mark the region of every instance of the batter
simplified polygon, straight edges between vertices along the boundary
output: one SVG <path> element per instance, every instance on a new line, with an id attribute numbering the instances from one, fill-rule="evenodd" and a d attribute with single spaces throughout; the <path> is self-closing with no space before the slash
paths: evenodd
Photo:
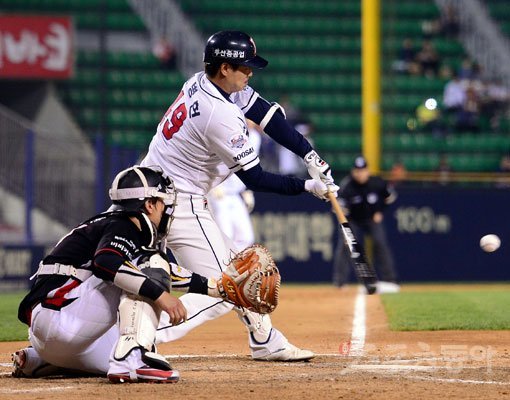
<path id="1" fill-rule="evenodd" d="M 266 101 L 248 85 L 254 69 L 264 68 L 269 62 L 257 55 L 255 41 L 243 31 L 221 31 L 211 36 L 207 41 L 204 52 L 205 71 L 197 73 L 187 81 L 159 124 L 142 165 L 158 165 L 174 180 L 177 193 L 177 200 L 167 244 L 180 264 L 189 266 L 194 272 L 208 276 L 218 277 L 236 248 L 223 234 L 209 211 L 206 195 L 234 173 L 249 190 L 271 192 L 286 195 L 297 195 L 307 191 L 326 201 L 328 191 L 336 194 L 338 187 L 334 183 L 329 165 L 320 158 L 307 140 L 286 121 L 284 111 L 278 104 Z M 280 331 L 273 327 L 268 314 L 264 316 L 236 308 L 239 318 L 248 327 L 250 352 L 255 360 L 290 361 L 308 360 L 314 357 L 313 352 L 293 346 Z M 268 173 L 260 168 L 258 155 L 248 135 L 246 118 L 257 124 L 277 142 L 303 158 L 312 179 L 305 180 Z M 180 297 L 188 313 L 188 322 L 175 326 L 165 322 L 163 316 L 158 331 L 158 338 L 167 341 L 178 339 L 200 324 L 223 315 L 232 309 L 232 305 L 206 296 L 188 294 Z"/>

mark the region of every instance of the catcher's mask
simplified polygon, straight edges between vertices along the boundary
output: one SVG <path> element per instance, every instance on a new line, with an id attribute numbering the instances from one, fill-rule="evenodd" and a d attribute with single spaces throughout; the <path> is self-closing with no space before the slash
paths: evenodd
<path id="1" fill-rule="evenodd" d="M 157 198 L 161 199 L 165 203 L 165 208 L 161 220 L 157 229 L 157 235 L 158 239 L 164 238 L 168 233 L 171 217 L 176 200 L 176 194 L 173 182 L 170 178 L 165 176 L 159 167 L 145 167 L 135 166 L 124 170 L 117 174 L 109 191 L 109 196 L 117 210 L 136 211 L 146 214 L 145 204 L 146 200 Z"/>

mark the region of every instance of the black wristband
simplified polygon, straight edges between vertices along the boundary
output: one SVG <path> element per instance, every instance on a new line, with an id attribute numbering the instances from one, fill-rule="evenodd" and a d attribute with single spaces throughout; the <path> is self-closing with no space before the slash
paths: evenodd
<path id="1" fill-rule="evenodd" d="M 149 279 L 151 278 L 147 278 L 143 283 L 140 288 L 139 293 L 139 295 L 150 299 L 154 301 L 161 296 L 161 295 L 164 291 L 163 288 L 154 282 Z"/>
<path id="2" fill-rule="evenodd" d="M 193 272 L 190 282 L 189 291 L 187 292 L 191 293 L 202 294 L 208 295 L 208 279 L 198 274 L 194 273 Z"/>

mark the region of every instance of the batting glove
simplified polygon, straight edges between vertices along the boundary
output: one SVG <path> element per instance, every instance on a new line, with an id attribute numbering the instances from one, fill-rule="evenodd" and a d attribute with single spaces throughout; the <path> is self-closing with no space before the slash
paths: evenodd
<path id="1" fill-rule="evenodd" d="M 338 193 L 339 187 L 333 183 L 328 185 L 320 180 L 311 179 L 305 181 L 305 190 L 310 193 L 322 200 L 329 201 L 328 192 L 332 192 L 336 198 Z"/>
<path id="2" fill-rule="evenodd" d="M 304 156 L 304 161 L 308 170 L 309 175 L 316 180 L 320 180 L 326 184 L 335 184 L 331 174 L 331 169 L 329 165 L 319 156 L 315 150 L 313 150 L 308 153 Z"/>

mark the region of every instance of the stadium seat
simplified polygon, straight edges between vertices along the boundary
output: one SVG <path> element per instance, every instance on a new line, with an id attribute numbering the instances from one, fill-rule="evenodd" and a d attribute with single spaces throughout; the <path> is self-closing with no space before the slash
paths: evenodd
<path id="1" fill-rule="evenodd" d="M 452 154 L 448 156 L 448 161 L 453 171 L 462 172 L 475 172 L 479 171 L 488 172 L 493 172 L 498 170 L 499 162 L 501 155 L 493 153 L 487 154 L 470 154 L 466 153 L 464 154 Z"/>
<path id="2" fill-rule="evenodd" d="M 247 31 L 255 37 L 259 34 L 268 33 L 278 31 L 280 35 L 302 34 L 331 35 L 339 34 L 342 35 L 348 35 L 361 32 L 361 24 L 359 19 L 343 18 L 339 17 L 340 20 L 331 18 L 323 18 L 312 16 L 294 16 L 290 17 L 282 16 L 248 16 L 243 12 L 243 18 L 234 19 L 229 15 L 212 15 L 209 13 L 203 13 L 199 14 L 194 14 L 194 19 L 201 30 L 205 32 L 213 32 L 219 30 L 230 29 Z"/>
<path id="3" fill-rule="evenodd" d="M 130 147 L 131 148 L 146 149 L 152 138 L 153 133 L 146 131 L 119 130 L 118 130 L 112 130 L 110 137 L 110 143 L 120 146 Z"/>
<path id="4" fill-rule="evenodd" d="M 384 149 L 393 152 L 412 152 L 435 151 L 441 151 L 443 146 L 443 139 L 434 137 L 429 134 L 423 133 L 406 133 L 402 134 L 384 135 L 383 142 Z"/>
<path id="5" fill-rule="evenodd" d="M 239 29 L 249 32 L 256 40 L 260 54 L 269 60 L 269 66 L 263 71 L 255 71 L 251 84 L 268 100 L 275 101 L 286 95 L 294 106 L 303 112 L 313 123 L 313 138 L 318 149 L 330 152 L 337 167 L 349 169 L 352 156 L 361 150 L 362 111 L 361 48 L 361 3 L 357 0 L 331 1 L 284 0 L 271 2 L 248 2 L 241 0 L 177 0 L 204 37 L 222 29 Z M 453 156 L 454 163 L 463 168 L 491 168 L 496 157 L 510 148 L 510 140 L 503 134 L 451 134 L 442 140 L 421 132 L 408 132 L 408 120 L 413 117 L 417 106 L 428 97 L 441 98 L 446 79 L 399 75 L 392 72 L 391 67 L 404 37 L 411 37 L 417 46 L 422 40 L 422 21 L 437 18 L 440 14 L 434 1 L 391 0 L 381 3 L 382 66 L 381 125 L 382 129 L 383 167 L 389 169 L 395 160 L 403 158 L 412 170 L 433 170 L 438 164 L 438 155 L 444 152 Z M 179 91 L 185 78 L 178 72 L 161 70 L 158 60 L 149 53 L 109 52 L 105 60 L 106 75 L 102 76 L 99 68 L 102 56 L 96 51 L 78 51 L 75 78 L 59 85 L 59 91 L 85 129 L 96 130 L 101 115 L 99 111 L 106 100 L 108 107 L 107 120 L 108 128 L 118 141 L 133 144 L 143 142 L 141 132 L 153 132 L 162 115 Z M 74 14 L 77 29 L 99 29 L 101 20 L 97 11 L 103 0 L 0 0 L 1 10 L 44 11 Z M 118 31 L 145 31 L 142 21 L 132 12 L 127 0 L 110 0 L 106 2 L 108 13 L 106 19 L 107 28 Z M 461 62 L 465 53 L 460 42 L 436 36 L 433 41 L 444 63 L 454 67 Z M 504 16 L 507 9 L 495 0 L 488 0 L 498 4 L 490 10 Z M 105 81 L 108 86 L 105 99 L 101 98 L 99 85 Z M 460 155 L 481 154 L 467 167 L 467 160 Z M 510 131 L 510 122 L 503 120 L 501 132 Z"/>
<path id="6" fill-rule="evenodd" d="M 422 3 L 414 1 L 415 2 L 403 2 L 383 3 L 381 8 L 382 14 L 387 17 L 411 20 L 415 19 L 418 24 L 424 19 L 431 19 L 439 17 L 439 11 L 433 1 L 427 2 L 422 2 Z"/>
<path id="7" fill-rule="evenodd" d="M 241 0 L 219 0 L 204 0 L 200 2 L 187 1 L 181 2 L 185 11 L 192 13 L 201 13 L 242 14 L 255 15 L 306 15 L 327 16 L 333 13 L 338 13 L 344 15 L 349 15 L 358 16 L 360 12 L 360 5 L 352 2 L 345 2 L 317 1 L 312 2 L 300 0 L 296 1 L 285 0 L 276 2 L 248 2 Z"/>
<path id="8" fill-rule="evenodd" d="M 439 154 L 433 153 L 426 153 L 422 154 L 404 154 L 401 158 L 404 164 L 409 171 L 437 171 L 439 166 L 440 158 Z"/>
<path id="9" fill-rule="evenodd" d="M 329 152 L 336 151 L 340 152 L 349 151 L 360 151 L 361 147 L 361 134 L 331 134 L 323 133 L 318 136 L 313 138 L 314 144 L 317 149 L 322 150 Z"/>

